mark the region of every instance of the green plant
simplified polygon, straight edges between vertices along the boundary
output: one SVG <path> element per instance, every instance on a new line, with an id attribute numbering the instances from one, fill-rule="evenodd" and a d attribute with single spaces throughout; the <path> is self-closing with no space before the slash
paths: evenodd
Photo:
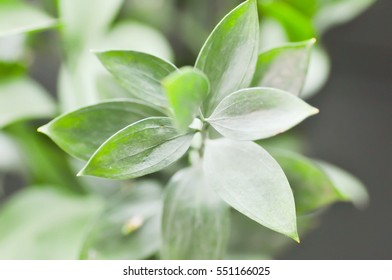
<path id="1" fill-rule="evenodd" d="M 299 241 L 297 230 L 297 218 L 335 201 L 351 200 L 359 204 L 366 202 L 366 193 L 360 183 L 341 170 L 286 151 L 269 147 L 268 152 L 254 141 L 274 136 L 291 128 L 318 111 L 299 98 L 306 74 L 309 60 L 309 51 L 315 40 L 289 44 L 259 54 L 259 23 L 256 0 L 248 0 L 229 13 L 215 28 L 201 50 L 194 67 L 177 68 L 169 62 L 148 54 L 134 51 L 112 51 L 98 52 L 97 56 L 102 63 L 127 90 L 127 98 L 108 101 L 82 108 L 59 117 L 39 129 L 73 157 L 88 161 L 79 174 L 115 179 L 133 179 L 159 171 L 169 166 L 187 154 L 191 164 L 177 172 L 169 182 L 165 190 L 162 214 L 159 188 L 151 187 L 144 189 L 140 186 L 131 190 L 129 196 L 134 205 L 128 205 L 125 217 L 117 218 L 123 204 L 110 204 L 87 237 L 81 253 L 82 258 L 98 258 L 108 256 L 100 253 L 109 250 L 102 243 L 105 237 L 133 236 L 125 241 L 142 247 L 137 257 L 148 257 L 161 247 L 161 258 L 196 258 L 211 259 L 224 257 L 229 238 L 230 206 L 256 222 Z M 162 244 L 149 244 L 148 235 L 159 239 L 162 235 Z M 121 238 L 115 238 L 109 251 L 120 248 Z M 157 228 L 162 215 L 162 234 Z"/>

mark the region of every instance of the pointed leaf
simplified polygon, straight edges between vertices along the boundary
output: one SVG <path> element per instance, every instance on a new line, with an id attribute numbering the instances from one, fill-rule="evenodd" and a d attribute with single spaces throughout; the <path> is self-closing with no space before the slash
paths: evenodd
<path id="1" fill-rule="evenodd" d="M 169 63 L 157 57 L 144 53 L 133 51 L 108 51 L 106 52 L 97 53 L 97 56 L 108 71 L 112 73 L 129 92 L 134 97 L 145 102 L 148 102 L 159 107 L 167 108 L 167 101 L 161 85 L 161 80 L 177 69 L 176 67 Z"/>
<path id="2" fill-rule="evenodd" d="M 228 205 L 222 201 L 212 189 L 206 185 L 204 174 L 200 166 L 195 166 L 180 171 L 174 175 L 166 188 L 162 221 L 162 235 L 163 239 L 162 250 L 162 258 L 167 259 L 222 259 L 225 251 L 229 235 L 230 219 L 230 213 Z"/>
<path id="3" fill-rule="evenodd" d="M 258 46 L 259 27 L 257 9 L 255 0 L 248 0 L 229 13 L 215 28 L 205 43 L 199 54 L 195 67 L 203 71 L 209 79 L 211 84 L 211 93 L 205 103 L 203 111 L 205 116 L 209 116 L 218 103 L 227 95 L 239 89 L 246 87 L 250 84 L 256 65 Z"/>
<path id="4" fill-rule="evenodd" d="M 158 252 L 160 244 L 160 221 L 162 205 L 161 192 L 161 187 L 156 183 L 149 181 L 142 181 L 128 188 L 123 188 L 113 196 L 108 198 L 108 202 L 102 213 L 93 225 L 87 235 L 80 254 L 81 259 L 127 260 L 134 259 L 142 259 L 147 258 Z"/>
<path id="5" fill-rule="evenodd" d="M 227 137 L 236 140 L 256 140 L 270 137 L 283 132 L 291 128 L 310 116 L 316 114 L 318 110 L 291 94 L 277 89 L 269 88 L 251 88 L 238 91 L 228 96 L 220 103 L 212 114 L 207 120 L 218 132 Z"/>
<path id="6" fill-rule="evenodd" d="M 150 116 L 160 116 L 162 113 L 145 105 L 124 99 L 114 101 L 106 102 L 86 107 L 58 117 L 38 130 L 47 135 L 59 146 L 68 153 L 77 158 L 84 160 L 88 160 L 94 152 L 98 149 L 101 144 L 118 131 L 131 124 Z"/>
<path id="7" fill-rule="evenodd" d="M 211 140 L 206 143 L 204 166 L 207 184 L 216 190 L 219 196 L 230 205 L 237 210 L 255 221 L 271 229 L 284 234 L 298 241 L 295 207 L 293 195 L 289 184 L 287 178 L 278 164 L 263 148 L 252 142 L 239 142 L 226 139 L 220 139 L 216 140 Z"/>
<path id="8" fill-rule="evenodd" d="M 356 207 L 360 208 L 364 208 L 368 204 L 369 200 L 369 196 L 367 192 L 366 188 L 363 183 L 352 175 L 345 171 L 340 168 L 326 162 L 316 161 L 316 164 L 320 166 L 329 177 L 333 183 L 338 192 L 343 196 L 344 200 L 352 202 Z"/>
<path id="9" fill-rule="evenodd" d="M 174 113 L 175 123 L 178 128 L 183 131 L 190 125 L 195 117 L 198 113 L 201 105 L 207 96 L 209 91 L 209 82 L 207 77 L 200 71 L 193 68 L 187 67 L 173 73 L 164 79 L 162 83 L 172 109 Z"/>
<path id="10" fill-rule="evenodd" d="M 96 151 L 79 175 L 89 175 L 113 179 L 126 179 L 135 178 L 161 170 L 176 161 L 186 153 L 191 143 L 193 134 L 181 134 L 176 129 L 169 118 L 159 117 L 145 119 L 128 126 L 112 136 Z"/>
<path id="11" fill-rule="evenodd" d="M 301 155 L 282 150 L 277 150 L 269 150 L 271 154 L 277 161 L 282 168 L 288 179 L 293 191 L 296 205 L 297 215 L 305 214 L 312 211 L 316 210 L 321 207 L 328 205 L 334 202 L 342 200 L 342 196 L 336 190 L 333 183 L 322 169 L 311 160 Z"/>
<path id="12" fill-rule="evenodd" d="M 26 32 L 38 30 L 51 27 L 55 25 L 56 21 L 52 18 L 41 11 L 37 9 L 30 5 L 24 3 L 20 1 L 6 1 L 2 0 L 0 3 L 0 37 L 12 35 L 21 33 Z"/>
<path id="13" fill-rule="evenodd" d="M 287 44 L 267 51 L 260 54 L 258 58 L 256 70 L 252 83 L 253 86 L 268 87 L 280 89 L 291 93 L 297 96 L 299 96 L 303 87 L 307 73 L 309 62 L 311 47 L 315 42 L 315 40 L 310 40 L 304 42 Z"/>

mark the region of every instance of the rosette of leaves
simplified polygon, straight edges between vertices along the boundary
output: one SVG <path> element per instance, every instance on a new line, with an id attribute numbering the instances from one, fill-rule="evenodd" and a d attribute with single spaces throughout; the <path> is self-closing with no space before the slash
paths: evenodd
<path id="1" fill-rule="evenodd" d="M 252 141 L 271 137 L 291 128 L 319 111 L 298 98 L 306 75 L 310 48 L 314 40 L 282 46 L 259 54 L 259 27 L 256 1 L 250 0 L 240 5 L 223 18 L 210 35 L 201 50 L 194 67 L 177 68 L 168 62 L 148 54 L 132 51 L 109 51 L 97 53 L 98 58 L 128 92 L 129 98 L 109 101 L 86 107 L 59 117 L 39 129 L 71 155 L 88 162 L 79 174 L 114 179 L 132 179 L 160 171 L 187 154 L 192 164 L 174 175 L 165 190 L 161 224 L 161 257 L 173 259 L 216 259 L 224 257 L 229 237 L 230 219 L 230 207 L 258 223 L 298 241 L 296 215 L 308 212 L 337 200 L 350 199 L 350 192 L 344 194 L 313 161 L 277 152 L 278 162 L 264 148 Z M 288 179 L 279 163 L 288 171 Z M 317 179 L 313 181 L 307 177 L 309 173 Z M 307 178 L 307 184 L 300 183 Z M 328 199 L 320 199 L 326 195 Z"/>

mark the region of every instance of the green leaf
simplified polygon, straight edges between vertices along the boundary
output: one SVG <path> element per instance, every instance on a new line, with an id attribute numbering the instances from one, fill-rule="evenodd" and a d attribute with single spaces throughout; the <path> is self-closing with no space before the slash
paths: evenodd
<path id="1" fill-rule="evenodd" d="M 361 208 L 366 207 L 369 201 L 369 196 L 367 192 L 366 188 L 361 181 L 356 178 L 352 175 L 345 171 L 340 168 L 326 162 L 316 161 L 316 164 L 320 166 L 329 177 L 333 183 L 338 192 L 343 196 L 344 200 L 352 202 L 356 207 Z"/>
<path id="2" fill-rule="evenodd" d="M 342 200 L 342 196 L 336 190 L 333 183 L 322 169 L 311 160 L 301 155 L 282 150 L 268 150 L 277 161 L 282 168 L 288 179 L 293 191 L 296 205 L 297 215 L 305 214 L 312 211 L 316 210 L 321 207 L 328 205 L 334 202 Z"/>
<path id="3" fill-rule="evenodd" d="M 76 259 L 83 239 L 88 230 L 89 225 L 101 209 L 101 201 L 94 197 L 76 196 L 67 195 L 48 188 L 29 188 L 21 191 L 12 197 L 1 207 L 0 214 L 0 259 Z"/>
<path id="4" fill-rule="evenodd" d="M 0 81 L 0 128 L 17 121 L 25 119 L 44 118 L 53 116 L 56 110 L 54 102 L 46 91 L 38 84 L 32 80 L 26 77 L 19 77 Z"/>
<path id="5" fill-rule="evenodd" d="M 181 170 L 175 174 L 166 188 L 162 221 L 162 236 L 163 240 L 162 249 L 162 258 L 167 259 L 222 259 L 225 251 L 229 235 L 230 219 L 230 213 L 229 208 L 206 183 L 203 171 L 200 166 L 195 166 Z"/>
<path id="6" fill-rule="evenodd" d="M 101 144 L 118 131 L 131 124 L 150 116 L 160 116 L 162 113 L 145 105 L 124 99 L 113 101 L 100 103 L 96 105 L 89 106 L 58 117 L 37 130 L 46 134 L 59 146 L 65 151 L 75 157 L 84 160 L 88 160 L 95 151 L 99 148 Z"/>
<path id="7" fill-rule="evenodd" d="M 144 53 L 133 51 L 108 51 L 106 52 L 97 53 L 97 56 L 108 71 L 112 73 L 129 92 L 133 97 L 160 107 L 167 108 L 167 101 L 161 85 L 161 80 L 177 69 L 175 66 L 157 57 Z"/>
<path id="8" fill-rule="evenodd" d="M 217 140 L 210 140 L 206 143 L 204 164 L 204 168 L 207 184 L 213 188 L 221 198 L 238 211 L 255 221 L 271 229 L 286 235 L 297 241 L 299 240 L 297 232 L 296 221 L 295 205 L 292 191 L 285 175 L 278 164 L 263 148 L 252 142 L 242 142 L 232 141 L 228 139 L 219 139 Z"/>
<path id="9" fill-rule="evenodd" d="M 209 91 L 209 82 L 207 77 L 200 71 L 194 68 L 186 67 L 177 72 L 172 73 L 161 82 L 166 92 L 170 105 L 173 110 L 176 126 L 182 131 L 186 130 L 198 113 L 202 103 L 208 95 Z"/>
<path id="10" fill-rule="evenodd" d="M 281 46 L 275 48 L 260 54 L 258 58 L 256 70 L 252 83 L 253 86 L 277 88 L 291 93 L 297 96 L 299 96 L 304 85 L 308 69 L 311 50 L 312 45 L 315 43 L 315 39 L 313 39 L 308 41 L 296 43 L 291 43 Z"/>
<path id="11" fill-rule="evenodd" d="M 117 260 L 144 259 L 149 257 L 158 252 L 160 244 L 160 221 L 162 205 L 162 195 L 160 186 L 152 181 L 141 181 L 127 188 L 122 189 L 112 197 L 109 198 L 106 206 L 91 228 L 82 247 L 80 255 L 80 259 L 110 259 Z"/>
<path id="12" fill-rule="evenodd" d="M 277 89 L 269 88 L 250 88 L 238 91 L 228 96 L 220 103 L 212 114 L 210 118 L 206 119 L 217 131 L 226 137 L 236 140 L 255 140 L 270 137 L 283 132 L 291 128 L 310 116 L 318 113 L 318 110 L 291 94 Z"/>
<path id="13" fill-rule="evenodd" d="M 259 27 L 257 9 L 255 0 L 248 0 L 229 13 L 215 28 L 205 43 L 196 61 L 195 67 L 203 71 L 209 78 L 211 85 L 211 93 L 205 103 L 203 112 L 208 117 L 218 103 L 227 95 L 239 89 L 249 86 L 255 69 L 257 57 L 259 36 Z"/>
<path id="14" fill-rule="evenodd" d="M 176 129 L 169 118 L 159 117 L 154 118 L 148 118 L 140 121 L 128 126 L 111 137 L 96 151 L 79 175 L 89 175 L 113 179 L 126 179 L 135 178 L 161 170 L 176 161 L 186 153 L 191 143 L 193 136 L 192 134 L 181 134 Z"/>
<path id="15" fill-rule="evenodd" d="M 17 1 L 2 1 L 0 4 L 0 37 L 12 35 L 21 33 L 43 29 L 51 27 L 55 25 L 56 21 L 52 18 L 41 11 L 37 9 L 30 5 Z"/>

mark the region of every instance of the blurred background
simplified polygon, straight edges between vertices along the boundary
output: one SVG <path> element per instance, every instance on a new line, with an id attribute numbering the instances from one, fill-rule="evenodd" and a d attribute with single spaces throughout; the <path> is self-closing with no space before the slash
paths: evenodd
<path id="1" fill-rule="evenodd" d="M 288 19 L 270 9 L 260 10 L 262 17 L 262 30 L 266 31 L 261 43 L 264 49 L 286 41 L 301 41 L 317 35 L 319 42 L 312 58 L 311 77 L 306 86 L 304 94 L 310 104 L 320 109 L 320 114 L 305 121 L 295 132 L 294 146 L 300 146 L 305 155 L 335 164 L 355 175 L 366 185 L 370 198 L 370 204 L 366 209 L 358 210 L 351 204 L 337 203 L 321 211 L 320 217 L 297 245 L 289 240 L 270 255 L 280 259 L 392 259 L 392 127 L 392 0 L 369 1 L 365 0 L 319 0 L 324 12 L 315 12 L 310 4 L 316 1 L 277 0 L 297 9 L 315 20 L 312 28 L 306 19 L 293 12 Z M 1 46 L 20 46 L 19 40 L 23 40 L 23 46 L 12 62 L 0 64 L 0 73 L 23 72 L 41 85 L 42 90 L 55 97 L 57 101 L 50 101 L 48 106 L 61 107 L 53 114 L 54 109 L 32 112 L 10 124 L 4 124 L 4 133 L 0 134 L 1 139 L 0 160 L 0 175 L 3 187 L 0 196 L 0 203 L 4 203 L 28 184 L 58 184 L 62 190 L 72 185 L 76 194 L 83 188 L 105 195 L 110 192 L 111 184 L 106 181 L 82 182 L 74 177 L 78 164 L 73 162 L 64 166 L 65 156 L 44 136 L 29 137 L 37 128 L 59 112 L 65 112 L 112 96 L 107 96 L 107 87 L 113 88 L 111 83 L 96 86 L 95 81 L 102 74 L 87 49 L 106 48 L 129 48 L 146 51 L 169 60 L 175 61 L 178 66 L 193 64 L 199 50 L 212 28 L 227 13 L 242 1 L 208 0 L 204 1 L 184 0 L 127 0 L 122 3 L 116 0 L 120 5 L 112 20 L 107 20 L 110 31 L 104 35 L 97 31 L 94 38 L 88 38 L 93 32 L 75 35 L 74 31 L 80 29 L 80 25 L 68 26 L 64 24 L 55 25 L 57 29 L 31 33 L 22 39 L 0 41 L 0 52 L 5 58 L 8 51 L 2 51 Z M 55 0 L 26 1 L 55 19 L 59 16 Z M 71 255 L 41 255 L 37 258 L 67 258 Z M 291 29 L 290 20 L 296 22 L 303 33 Z M 51 175 L 46 174 L 37 166 L 43 166 Z M 61 167 L 61 172 L 52 167 L 57 164 Z M 78 97 L 77 92 L 83 92 L 83 98 Z M 75 13 L 74 22 L 81 18 Z M 87 80 L 80 81 L 82 76 L 88 76 Z M 106 258 L 119 256 L 107 254 Z M 32 253 L 27 258 L 36 256 Z"/>

